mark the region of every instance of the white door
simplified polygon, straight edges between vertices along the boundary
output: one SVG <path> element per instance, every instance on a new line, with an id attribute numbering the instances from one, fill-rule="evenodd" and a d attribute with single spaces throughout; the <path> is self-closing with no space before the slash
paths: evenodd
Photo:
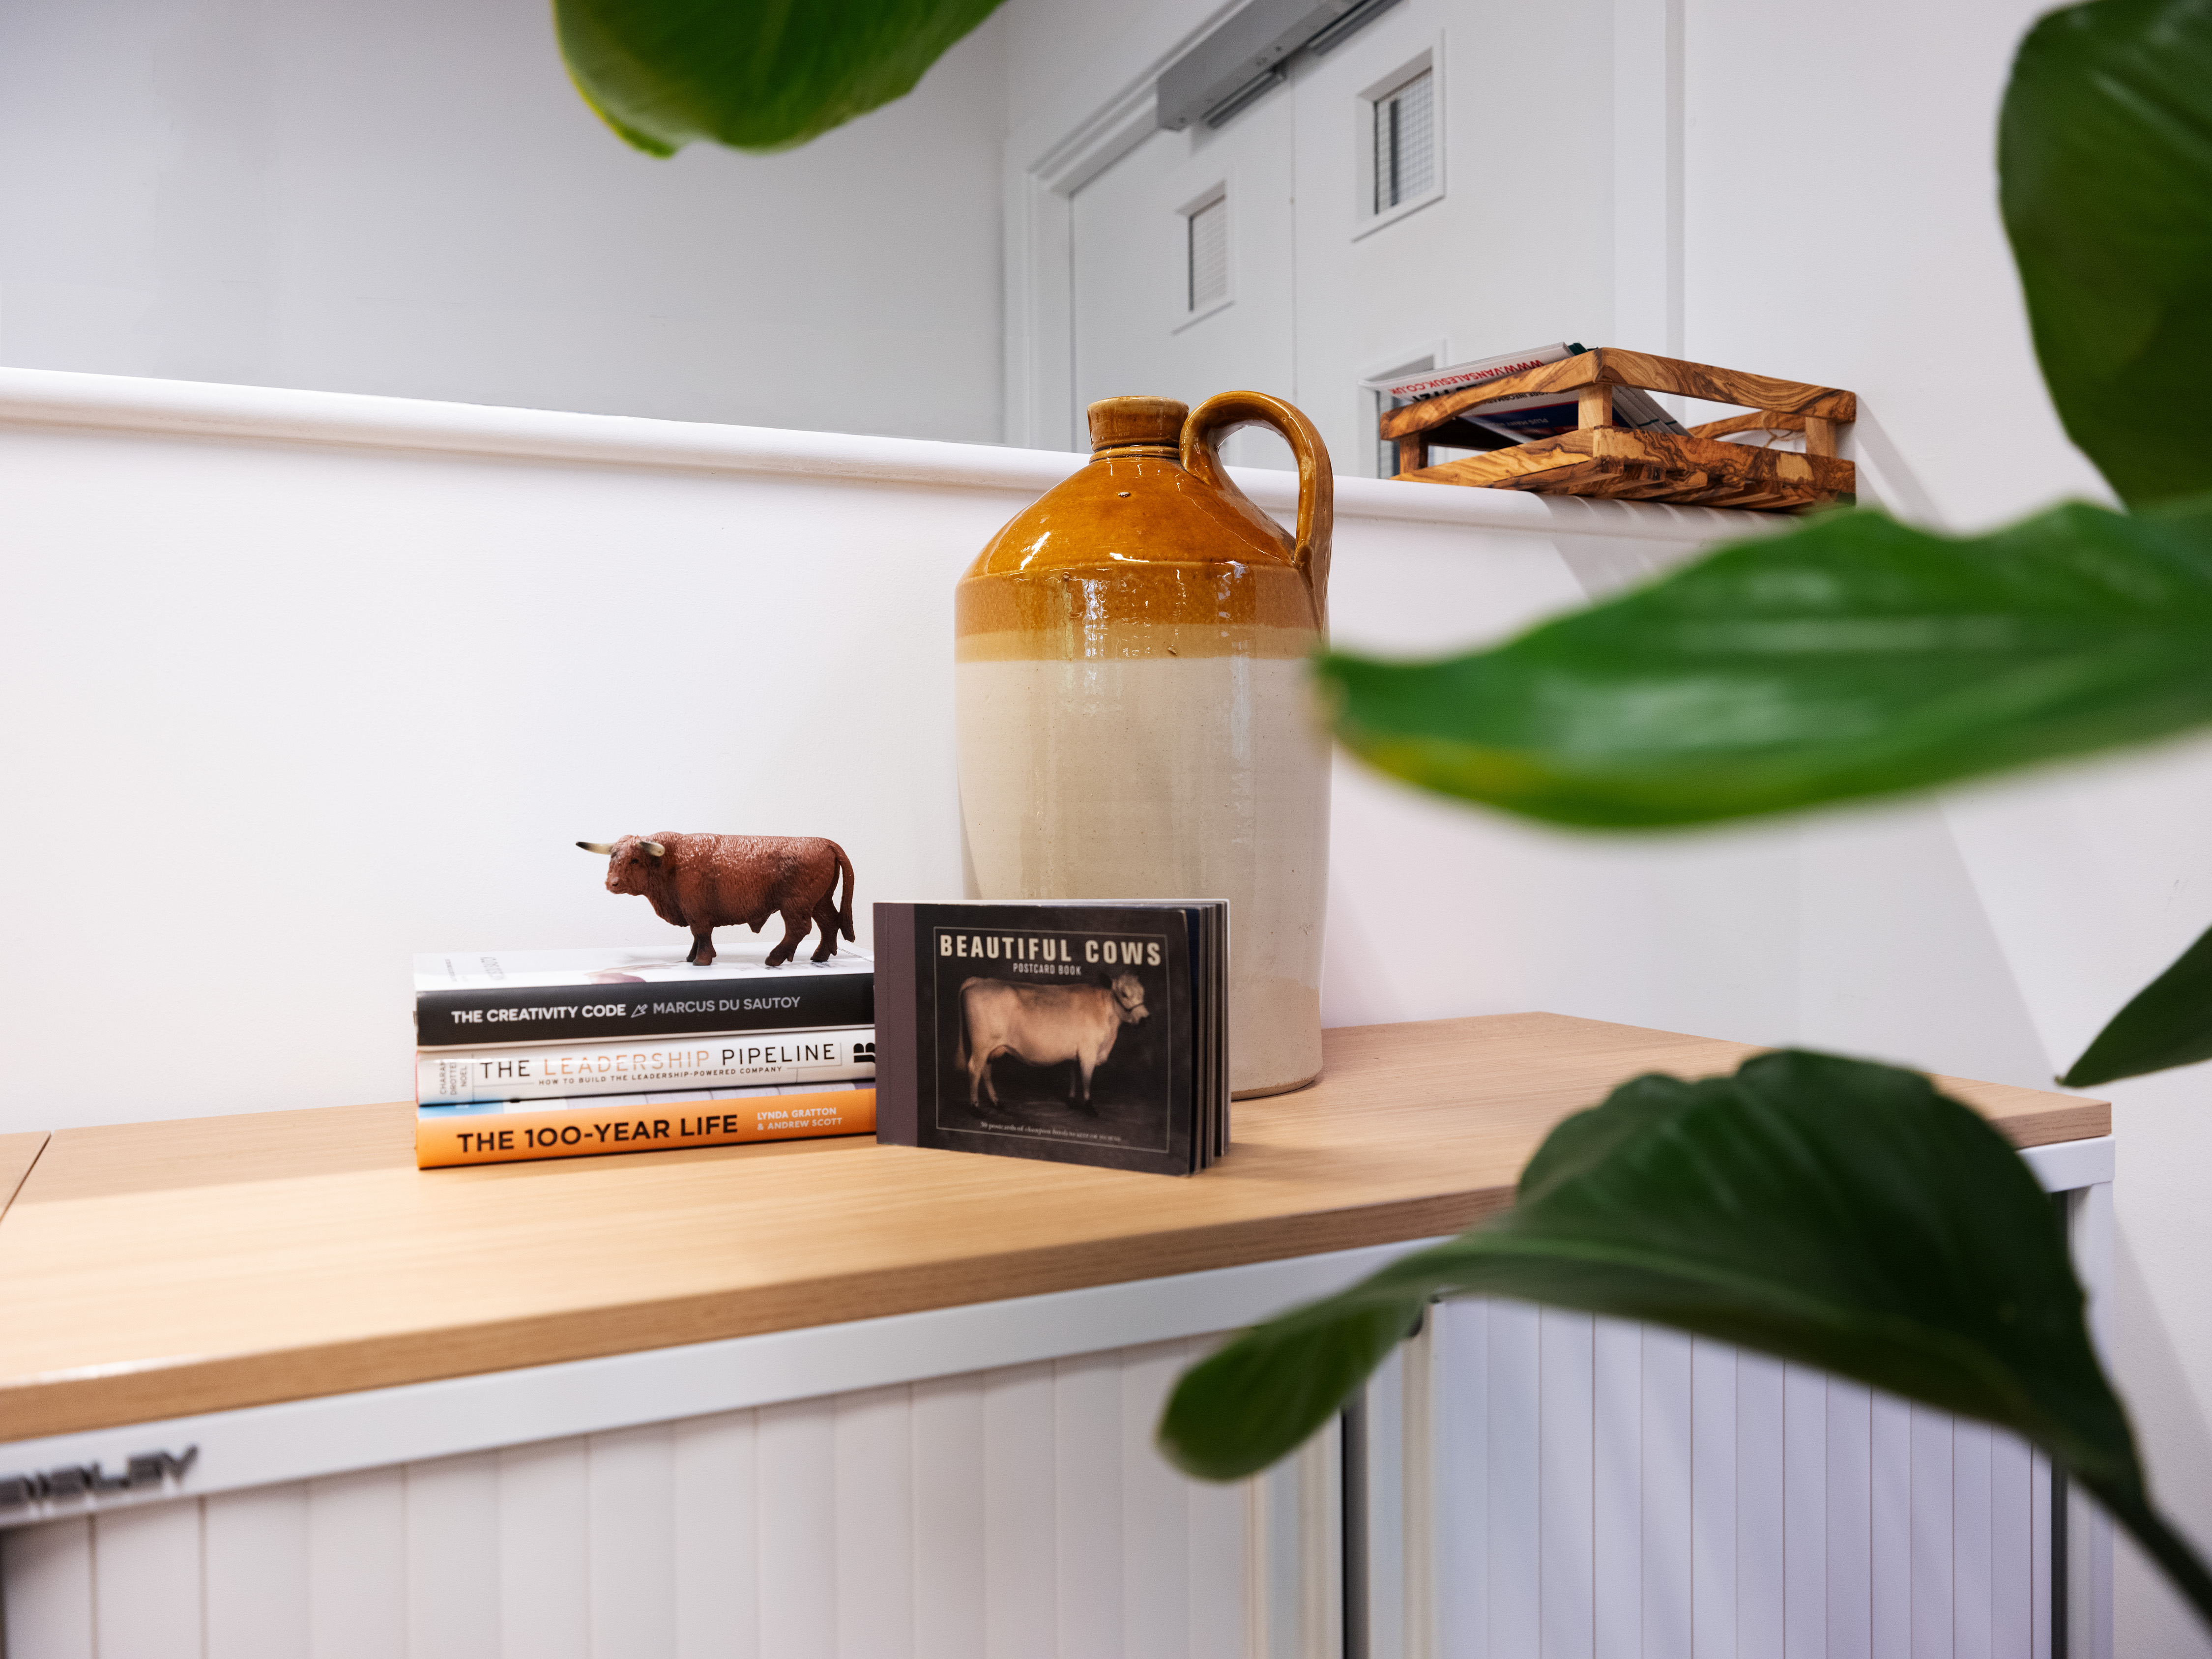
<path id="1" fill-rule="evenodd" d="M 1296 401 L 1294 310 L 1293 89 L 1282 86 L 1216 130 L 1197 125 L 1184 132 L 1158 131 L 1077 192 L 1073 203 L 1075 434 L 1086 442 L 1083 409 L 1098 398 L 1137 394 L 1171 397 L 1194 405 L 1217 392 L 1237 388 L 1261 391 Z M 1224 453 L 1234 464 L 1288 466 L 1290 452 L 1273 434 L 1249 430 L 1231 439 Z"/>

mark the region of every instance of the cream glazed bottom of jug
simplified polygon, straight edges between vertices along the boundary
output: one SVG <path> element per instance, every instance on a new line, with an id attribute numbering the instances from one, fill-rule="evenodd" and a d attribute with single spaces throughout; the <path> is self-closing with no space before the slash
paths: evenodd
<path id="1" fill-rule="evenodd" d="M 1309 659 L 1323 636 L 1329 497 L 1327 454 L 1305 416 L 1258 393 L 1228 393 L 1186 418 L 1183 405 L 1160 398 L 1119 398 L 1092 406 L 1093 461 L 1007 526 L 962 580 L 957 599 L 956 699 L 964 845 L 970 894 L 986 899 L 1090 898 L 1227 899 L 1231 936 L 1229 1030 L 1231 1091 L 1241 1098 L 1280 1092 L 1313 1082 L 1322 1069 L 1320 991 L 1328 844 L 1330 745 L 1310 690 Z M 1302 461 L 1299 536 L 1287 536 L 1237 491 L 1218 465 L 1218 441 L 1233 427 L 1257 420 L 1282 431 Z"/>

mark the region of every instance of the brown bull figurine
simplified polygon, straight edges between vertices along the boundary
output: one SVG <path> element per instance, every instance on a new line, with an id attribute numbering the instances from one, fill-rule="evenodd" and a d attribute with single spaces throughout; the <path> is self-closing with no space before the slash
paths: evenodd
<path id="1" fill-rule="evenodd" d="M 850 860 L 837 843 L 818 837 L 780 837 L 662 832 L 651 839 L 629 835 L 612 844 L 578 842 L 583 850 L 611 855 L 605 885 L 610 892 L 645 896 L 664 921 L 691 929 L 695 942 L 686 961 L 704 967 L 716 959 L 711 935 L 716 927 L 745 925 L 757 933 L 771 915 L 781 915 L 786 935 L 765 958 L 771 968 L 788 961 L 814 925 L 822 935 L 811 960 L 818 963 L 836 953 L 838 934 L 854 939 L 852 906 L 854 876 Z M 840 871 L 845 882 L 842 907 L 834 901 Z"/>

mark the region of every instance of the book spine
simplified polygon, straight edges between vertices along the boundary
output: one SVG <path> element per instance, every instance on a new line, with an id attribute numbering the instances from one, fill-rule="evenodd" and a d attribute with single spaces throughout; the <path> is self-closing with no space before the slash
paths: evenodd
<path id="1" fill-rule="evenodd" d="M 439 1104 L 558 1098 L 655 1091 L 791 1085 L 872 1079 L 874 1072 L 874 1028 L 850 1027 L 632 1044 L 611 1043 L 495 1048 L 488 1051 L 434 1050 L 417 1053 L 417 1103 Z"/>
<path id="2" fill-rule="evenodd" d="M 612 983 L 423 991 L 416 995 L 416 1046 L 422 1049 L 637 1041 L 641 1039 L 872 1025 L 874 1022 L 872 969 L 860 968 L 851 973 L 809 973 L 782 981 L 690 984 L 629 981 Z"/>
<path id="3" fill-rule="evenodd" d="M 919 1145 L 920 1078 L 915 904 L 878 902 L 873 907 L 873 938 L 876 945 L 878 981 L 882 992 L 878 1030 L 880 1065 L 877 1079 L 879 1144 L 912 1146 Z"/>
<path id="4" fill-rule="evenodd" d="M 545 1109 L 489 1113 L 429 1107 L 418 1109 L 416 1147 L 419 1169 L 868 1133 L 875 1127 L 874 1091 L 871 1089 L 844 1089 L 726 1099 L 672 1097 L 667 1104 L 603 1104 L 588 1101 L 545 1103 Z"/>

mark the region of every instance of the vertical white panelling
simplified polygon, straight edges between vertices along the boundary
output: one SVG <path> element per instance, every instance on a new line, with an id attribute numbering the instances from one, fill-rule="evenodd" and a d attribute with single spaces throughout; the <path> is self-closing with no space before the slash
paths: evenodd
<path id="1" fill-rule="evenodd" d="M 1064 1659 L 1107 1659 L 1121 1652 L 1122 1559 L 1121 1472 L 1123 1433 L 1120 1356 L 1111 1352 L 1055 1361 L 1054 1392 L 1054 1539 L 1058 1653 Z"/>
<path id="2" fill-rule="evenodd" d="M 1895 1397 L 1876 1393 L 1869 1398 L 1869 1647 L 1875 1659 L 1905 1659 L 1912 1653 L 1912 1457 L 1911 1407 Z"/>
<path id="3" fill-rule="evenodd" d="M 2052 1614 L 2053 1516 L 2051 1470 L 2047 1459 L 2039 1453 L 2032 1453 L 2030 1475 L 2033 1505 L 2031 1568 L 2033 1580 L 2033 1652 L 2035 1659 L 2051 1659 L 2053 1649 Z"/>
<path id="4" fill-rule="evenodd" d="M 828 1398 L 762 1407 L 757 1413 L 757 1466 L 760 1510 L 758 1586 L 762 1651 L 775 1659 L 834 1659 L 836 1646 L 835 1402 Z"/>
<path id="5" fill-rule="evenodd" d="M 497 1571 L 501 1651 L 508 1659 L 591 1659 L 592 1607 L 594 1547 L 591 1522 L 589 1454 L 586 1440 L 569 1438 L 506 1449 L 497 1453 L 497 1522 L 495 1530 L 477 1542 L 470 1552 L 477 1568 Z"/>
<path id="6" fill-rule="evenodd" d="M 2074 1506 L 2082 1551 L 2087 1558 L 2088 1584 L 2083 1603 L 2086 1625 L 2075 1651 L 2094 1659 L 2112 1659 L 2114 1638 L 2113 1525 L 2103 1511 L 2086 1498 Z"/>
<path id="7" fill-rule="evenodd" d="M 1781 1650 L 1784 1659 L 1824 1659 L 1826 1651 L 1827 1547 L 1828 1380 L 1823 1373 L 1792 1364 L 1786 1369 L 1785 1401 L 1784 1633 Z"/>
<path id="8" fill-rule="evenodd" d="M 203 1653 L 203 1546 L 201 1504 L 188 1500 L 118 1510 L 95 1517 L 93 1523 L 94 1604 L 98 1650 L 103 1659 L 198 1659 Z"/>
<path id="9" fill-rule="evenodd" d="M 1696 1659 L 1736 1659 L 1735 1619 L 1737 1601 L 1736 1443 L 1737 1350 L 1698 1338 L 1692 1342 L 1692 1622 Z"/>
<path id="10" fill-rule="evenodd" d="M 1545 1659 L 1589 1659 L 1592 1650 L 1594 1566 L 1593 1466 L 1593 1319 L 1587 1314 L 1544 1308 L 1539 1314 L 1539 1376 L 1540 1498 L 1538 1506 L 1540 1652 Z"/>
<path id="11" fill-rule="evenodd" d="M 307 1505 L 309 1659 L 407 1659 L 408 1567 L 406 1521 L 407 1474 L 402 1468 L 387 1468 L 306 1482 Z"/>
<path id="12" fill-rule="evenodd" d="M 2025 1443 L 2009 1434 L 1993 1432 L 1990 1438 L 1990 1638 L 1989 1650 L 1993 1659 L 2032 1659 L 2033 1576 L 2031 1559 L 2033 1509 L 2029 1451 Z"/>
<path id="13" fill-rule="evenodd" d="M 1746 1352 L 1739 1356 L 1736 1382 L 1736 1650 L 1747 1659 L 1770 1659 L 1784 1652 L 1788 1552 L 1786 1373 L 1780 1361 Z"/>
<path id="14" fill-rule="evenodd" d="M 1367 1649 L 1370 1659 L 1404 1659 L 1406 1638 L 1405 1510 L 1405 1345 L 1400 1344 L 1375 1371 L 1365 1389 L 1366 1467 L 1365 1478 Z"/>
<path id="15" fill-rule="evenodd" d="M 1254 1536 L 1251 1540 L 1250 1583 L 1254 1592 L 1255 1650 L 1263 1659 L 1301 1659 L 1305 1652 L 1301 1547 L 1302 1461 L 1295 1457 L 1280 1462 L 1261 1475 L 1255 1484 Z"/>
<path id="16" fill-rule="evenodd" d="M 1872 1395 L 1865 1387 L 1839 1379 L 1830 1379 L 1827 1390 L 1826 1530 L 1826 1659 L 1872 1659 Z"/>
<path id="17" fill-rule="evenodd" d="M 1644 1334 L 1643 1476 L 1641 1529 L 1643 1549 L 1643 1659 L 1692 1659 L 1694 1647 L 1694 1356 L 1692 1339 L 1675 1332 L 1647 1327 Z"/>
<path id="18" fill-rule="evenodd" d="M 1949 1415 L 1915 1405 L 1911 1409 L 1911 1659 L 1951 1659 L 1954 1652 L 1954 1422 Z"/>
<path id="19" fill-rule="evenodd" d="M 1343 1443 L 1340 1419 L 1334 1418 L 1299 1450 L 1293 1461 L 1298 1486 L 1298 1555 L 1295 1583 L 1298 1594 L 1297 1652 L 1303 1659 L 1340 1659 L 1343 1648 L 1341 1487 Z"/>
<path id="20" fill-rule="evenodd" d="M 917 1382 L 911 1389 L 914 1520 L 913 1567 L 916 1659 L 973 1659 L 986 1649 L 986 1547 L 984 1382 L 971 1375 Z"/>
<path id="21" fill-rule="evenodd" d="M 597 1434 L 588 1439 L 587 1510 L 589 1520 L 589 1628 L 591 1659 L 674 1659 L 678 1650 L 673 1439 L 670 1425 L 659 1424 Z"/>
<path id="22" fill-rule="evenodd" d="M 1121 1625 L 1124 1652 L 1177 1659 L 1188 1653 L 1191 1626 L 1192 1553 L 1191 1517 L 1185 1482 L 1154 1447 L 1152 1434 L 1168 1393 L 1188 1361 L 1188 1345 L 1176 1341 L 1125 1352 L 1121 1358 L 1119 1392 Z M 1231 1564 L 1232 1580 L 1241 1584 L 1243 1565 L 1240 1558 Z"/>
<path id="23" fill-rule="evenodd" d="M 72 1519 L 0 1533 L 0 1613 L 4 1613 L 4 1652 L 19 1659 L 34 1655 L 42 1659 L 95 1659 L 92 1524 L 88 1519 Z"/>
<path id="24" fill-rule="evenodd" d="M 478 1659 L 501 1652 L 501 1584 L 498 1455 L 486 1453 L 408 1466 L 405 1476 L 405 1535 L 409 1659 Z"/>
<path id="25" fill-rule="evenodd" d="M 678 1659 L 758 1659 L 758 1544 L 754 1413 L 744 1411 L 684 1421 L 672 1425 L 676 1643 Z"/>
<path id="26" fill-rule="evenodd" d="M 1186 1486 L 1189 1548 L 1187 1584 L 1188 1653 L 1195 1659 L 1218 1655 L 1258 1659 L 1260 1587 L 1252 1583 L 1253 1549 L 1261 1491 L 1257 1480 L 1230 1485 L 1192 1481 Z M 1187 1351 L 1187 1360 L 1196 1360 L 1203 1351 L 1194 1343 Z"/>
<path id="27" fill-rule="evenodd" d="M 1487 1337 L 1491 1304 L 1485 1299 L 1439 1303 L 1430 1313 L 1436 1345 L 1434 1400 L 1437 1465 L 1435 1555 L 1437 1659 L 1487 1659 L 1488 1571 L 1489 1404 Z"/>
<path id="28" fill-rule="evenodd" d="M 1489 1379 L 1488 1588 L 1486 1614 L 1490 1653 L 1498 1659 L 1527 1659 L 1540 1651 L 1540 1314 L 1530 1304 L 1501 1300 L 1490 1304 L 1487 1351 Z"/>
<path id="29" fill-rule="evenodd" d="M 1953 1583 L 1953 1653 L 1955 1659 L 1991 1659 L 1991 1430 L 1985 1425 L 1960 1419 L 1954 1426 L 1952 1461 L 1953 1521 L 1951 1560 Z"/>
<path id="30" fill-rule="evenodd" d="M 1053 1366 L 1048 1362 L 988 1372 L 984 1382 L 984 1432 L 986 1653 L 989 1659 L 1027 1659 L 1053 1653 L 1056 1644 L 1056 1557 L 1053 1528 L 1040 1519 L 1055 1514 Z"/>
<path id="31" fill-rule="evenodd" d="M 836 1401 L 835 1462 L 836 1644 L 841 1659 L 912 1659 L 914 1652 L 914 1465 L 910 1389 L 902 1384 L 841 1395 Z"/>
<path id="32" fill-rule="evenodd" d="M 1342 1642 L 1340 1439 L 1333 1423 L 1261 1481 L 1220 1487 L 1183 1480 L 1152 1442 L 1161 1405 L 1182 1369 L 1212 1344 L 1179 1342 L 797 1403 L 741 1413 L 25 1528 L 0 1540 L 11 1654 L 402 1659 L 441 1655 L 729 1659 L 836 1653 L 842 1659 L 968 1659 L 977 1654 L 1335 1659 Z M 1516 1304 L 1443 1304 L 1368 1385 L 1372 1659 L 1543 1654 L 1802 1659 L 2049 1659 L 2047 1469 L 2021 1441 L 1811 1371 L 1661 1330 Z M 2109 1522 L 2081 1503 L 2072 1513 L 2075 1645 L 2098 1653 Z"/>
<path id="33" fill-rule="evenodd" d="M 1592 1422 L 1594 1608 L 1593 1650 L 1597 1659 L 1638 1659 L 1643 1647 L 1642 1479 L 1643 1329 L 1635 1323 L 1601 1318 L 1594 1324 Z"/>
<path id="34" fill-rule="evenodd" d="M 256 1490 L 219 1494 L 204 1499 L 204 1587 L 207 1659 L 301 1659 L 311 1645 L 308 1491 L 306 1483 L 292 1483 Z"/>
<path id="35" fill-rule="evenodd" d="M 1409 1659 L 1433 1659 L 1437 1649 L 1436 1565 L 1438 1458 L 1437 1380 L 1437 1308 L 1431 1305 L 1415 1335 L 1401 1346 L 1403 1377 L 1402 1417 L 1405 1456 L 1402 1498 L 1404 1650 Z"/>

